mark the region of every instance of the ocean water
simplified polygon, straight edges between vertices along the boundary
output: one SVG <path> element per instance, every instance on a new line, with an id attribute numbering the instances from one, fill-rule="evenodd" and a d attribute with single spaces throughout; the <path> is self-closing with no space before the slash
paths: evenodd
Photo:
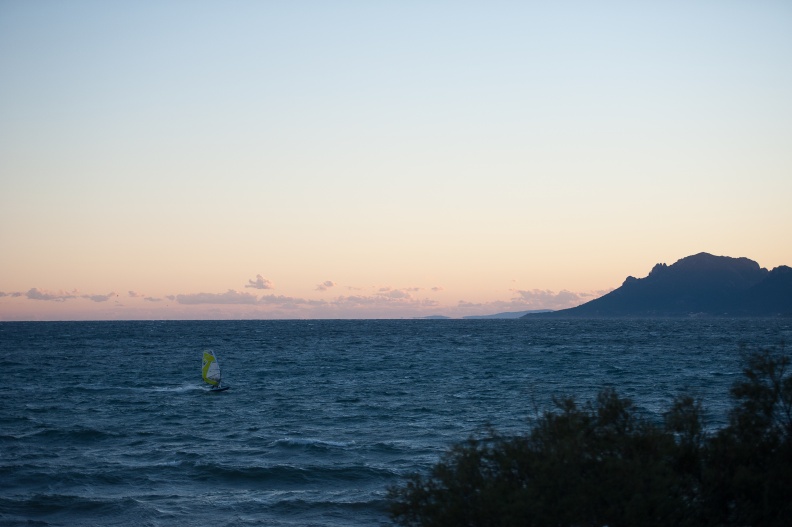
<path id="1" fill-rule="evenodd" d="M 450 445 L 491 426 L 505 433 L 522 432 L 541 410 L 549 408 L 553 397 L 571 395 L 587 402 L 605 387 L 615 387 L 621 395 L 629 396 L 649 418 L 658 418 L 676 396 L 687 392 L 703 399 L 710 428 L 723 426 L 729 406 L 728 389 L 741 375 L 743 351 L 778 345 L 792 337 L 792 319 L 684 320 L 472 320 L 108 322 L 0 323 L 0 369 L 4 388 L 0 414 L 0 525 L 213 526 L 387 526 L 386 491 L 411 472 L 427 470 Z M 210 394 L 200 381 L 201 350 L 214 349 L 231 390 Z"/>

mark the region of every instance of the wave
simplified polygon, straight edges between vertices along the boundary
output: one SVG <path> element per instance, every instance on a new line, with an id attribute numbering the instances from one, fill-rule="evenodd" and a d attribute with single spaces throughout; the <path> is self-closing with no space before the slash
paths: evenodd
<path id="1" fill-rule="evenodd" d="M 85 443 L 90 443 L 123 437 L 122 434 L 84 427 L 79 428 L 67 429 L 50 428 L 21 434 L 17 436 L 9 436 L 16 440 L 29 440 L 33 438 L 37 440 L 47 440 L 59 446 L 75 446 Z"/>
<path id="2" fill-rule="evenodd" d="M 243 496 L 236 496 L 238 499 L 228 506 L 228 512 L 234 516 L 232 525 L 260 525 L 292 527 L 309 525 L 319 527 L 362 525 L 383 525 L 387 515 L 387 505 L 384 492 L 361 491 L 352 493 L 340 492 L 336 493 L 311 490 L 294 490 L 261 491 Z"/>
<path id="3" fill-rule="evenodd" d="M 56 404 L 45 405 L 41 404 L 33 404 L 29 403 L 24 406 L 26 412 L 30 413 L 39 414 L 48 414 L 59 411 L 62 408 Z"/>
<path id="4" fill-rule="evenodd" d="M 359 403 L 363 401 L 364 400 L 360 397 L 353 396 L 349 397 L 337 397 L 335 402 L 338 403 Z"/>
<path id="5" fill-rule="evenodd" d="M 383 514 L 387 507 L 387 500 L 382 496 L 373 495 L 368 499 L 347 499 L 313 500 L 296 497 L 292 498 L 281 499 L 275 502 L 271 507 L 273 511 L 284 515 L 297 514 L 304 515 L 308 512 L 313 511 L 321 512 L 324 515 L 331 511 L 343 517 L 349 514 L 358 514 L 362 512 L 375 513 L 379 512 Z"/>
<path id="6" fill-rule="evenodd" d="M 70 442 L 80 443 L 100 441 L 110 439 L 114 439 L 125 436 L 123 434 L 85 427 L 79 427 L 70 429 L 49 428 L 29 433 L 19 437 L 19 439 L 37 438 L 38 439 L 50 439 L 56 441 L 58 445 L 73 446 Z"/>
<path id="7" fill-rule="evenodd" d="M 85 514 L 98 515 L 118 515 L 123 514 L 139 506 L 139 502 L 132 498 L 126 497 L 105 499 L 91 498 L 74 495 L 48 494 L 36 494 L 28 497 L 15 499 L 0 497 L 0 518 L 10 516 L 17 516 L 33 518 L 39 516 L 49 516 L 63 513 L 80 516 Z"/>
<path id="8" fill-rule="evenodd" d="M 8 498 L 0 497 L 0 525 L 48 526 L 53 525 L 87 526 L 102 525 L 135 525 L 142 526 L 190 524 L 190 510 L 177 504 L 181 496 L 163 495 L 149 495 L 134 497 L 126 496 L 102 498 L 82 496 L 70 494 L 41 493 L 21 498 Z M 177 518 L 184 518 L 186 521 L 176 523 Z"/>
<path id="9" fill-rule="evenodd" d="M 148 484 L 152 481 L 144 471 L 130 471 L 124 466 L 103 464 L 99 466 L 93 465 L 82 467 L 68 465 L 64 468 L 48 459 L 48 464 L 32 463 L 17 463 L 13 465 L 0 468 L 0 476 L 8 476 L 12 478 L 10 484 L 20 489 L 32 490 L 46 490 L 69 488 L 99 488 L 120 487 L 131 484 L 142 485 Z"/>
<path id="10" fill-rule="evenodd" d="M 210 481 L 227 484 L 246 484 L 257 483 L 271 487 L 276 487 L 284 485 L 303 485 L 309 483 L 321 483 L 326 484 L 336 482 L 363 481 L 367 482 L 389 480 L 399 477 L 397 472 L 389 468 L 360 464 L 330 465 L 308 465 L 280 464 L 268 466 L 253 466 L 249 467 L 224 465 L 211 463 L 202 464 L 182 463 L 181 466 L 190 465 L 190 477 L 200 481 Z"/>
<path id="11" fill-rule="evenodd" d="M 333 441 L 309 438 L 283 438 L 273 442 L 270 446 L 291 447 L 296 447 L 303 448 L 305 447 L 323 449 L 342 448 L 348 448 L 353 446 L 357 443 L 354 441 L 349 441 L 345 442 L 341 441 Z"/>
<path id="12" fill-rule="evenodd" d="M 139 388 L 135 388 L 138 390 L 154 392 L 167 393 L 185 393 L 198 391 L 205 392 L 205 387 L 201 385 L 195 384 L 185 384 L 180 386 L 174 387 L 159 387 Z"/>

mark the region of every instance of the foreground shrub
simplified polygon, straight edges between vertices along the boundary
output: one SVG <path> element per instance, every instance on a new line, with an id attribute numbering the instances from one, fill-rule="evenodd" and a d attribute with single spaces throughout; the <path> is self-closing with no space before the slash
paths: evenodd
<path id="1" fill-rule="evenodd" d="M 689 397 L 678 398 L 659 425 L 641 417 L 629 399 L 619 397 L 613 389 L 601 392 L 595 402 L 580 406 L 571 398 L 556 400 L 554 410 L 545 413 L 525 436 L 503 437 L 493 432 L 487 438 L 473 438 L 452 447 L 427 475 L 413 474 L 404 485 L 389 490 L 391 517 L 400 525 L 429 527 L 586 526 L 787 525 L 792 515 L 792 462 L 790 446 L 792 435 L 792 381 L 787 371 L 789 357 L 765 351 L 748 356 L 744 379 L 731 389 L 735 405 L 730 414 L 729 426 L 710 437 L 703 434 L 701 403 Z"/>
<path id="2" fill-rule="evenodd" d="M 729 425 L 717 433 L 706 443 L 702 487 L 705 513 L 714 525 L 788 526 L 792 524 L 792 376 L 789 371 L 790 357 L 765 351 L 748 356 L 743 379 L 735 383 L 731 390 L 734 405 L 729 415 Z"/>

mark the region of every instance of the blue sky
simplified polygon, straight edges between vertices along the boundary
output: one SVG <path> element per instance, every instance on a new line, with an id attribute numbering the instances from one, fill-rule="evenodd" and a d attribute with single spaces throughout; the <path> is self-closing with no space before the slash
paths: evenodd
<path id="1" fill-rule="evenodd" d="M 792 226 L 792 6 L 785 2 L 428 2 L 0 2 L 0 244 L 5 248 L 0 271 L 0 318 L 393 317 L 443 313 L 459 315 L 502 310 L 567 307 L 618 286 L 627 275 L 644 276 L 654 264 L 701 252 L 753 258 L 766 268 L 792 263 L 792 245 L 783 241 Z M 269 288 L 247 287 L 261 276 Z"/>

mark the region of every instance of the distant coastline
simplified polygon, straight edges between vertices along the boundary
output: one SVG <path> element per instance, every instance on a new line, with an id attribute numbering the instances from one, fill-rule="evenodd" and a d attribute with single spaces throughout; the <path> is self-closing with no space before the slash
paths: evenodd
<path id="1" fill-rule="evenodd" d="M 539 310 L 531 310 L 512 312 L 504 312 L 487 315 L 477 315 L 465 316 L 461 318 L 468 320 L 487 319 L 515 319 L 524 317 L 524 316 L 533 314 L 550 313 L 554 311 L 547 309 L 541 309 Z"/>
<path id="2" fill-rule="evenodd" d="M 434 315 L 422 317 L 417 317 L 422 320 L 485 320 L 498 319 L 502 320 L 507 319 L 518 319 L 531 314 L 550 313 L 554 311 L 547 309 L 541 309 L 537 310 L 527 310 L 511 312 L 501 312 L 492 314 L 480 315 L 470 315 L 457 318 L 443 315 Z"/>

